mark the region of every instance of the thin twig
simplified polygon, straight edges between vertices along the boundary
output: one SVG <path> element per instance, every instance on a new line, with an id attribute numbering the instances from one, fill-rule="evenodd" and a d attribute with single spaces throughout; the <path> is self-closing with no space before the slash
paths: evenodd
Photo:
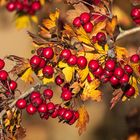
<path id="1" fill-rule="evenodd" d="M 137 27 L 130 29 L 123 32 L 119 34 L 116 40 L 117 40 L 117 41 L 122 39 L 130 35 L 135 33 L 140 32 L 140 27 Z"/>
<path id="2" fill-rule="evenodd" d="M 22 94 L 20 95 L 22 96 L 20 96 L 13 101 L 9 106 L 9 108 L 10 108 L 14 107 L 16 103 L 19 99 L 27 97 L 28 95 L 38 87 L 40 86 L 40 83 L 37 83 L 36 85 L 32 87 L 24 93 Z M 1 119 L 5 114 L 6 112 L 6 110 L 3 110 L 0 114 L 0 121 Z"/>

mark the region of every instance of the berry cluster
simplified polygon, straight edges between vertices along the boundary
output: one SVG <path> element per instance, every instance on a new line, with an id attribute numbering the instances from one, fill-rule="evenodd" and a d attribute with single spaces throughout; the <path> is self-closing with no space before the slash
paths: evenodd
<path id="1" fill-rule="evenodd" d="M 65 122 L 69 124 L 70 125 L 74 124 L 77 119 L 79 118 L 79 114 L 78 111 L 74 111 L 73 109 L 69 109 L 61 106 L 62 105 L 56 104 L 55 104 L 49 100 L 53 97 L 53 91 L 50 89 L 48 88 L 43 91 L 43 94 L 39 94 L 41 93 L 37 91 L 33 91 L 30 95 L 28 100 L 26 99 L 19 99 L 16 103 L 17 108 L 21 109 L 25 109 L 26 108 L 27 113 L 31 115 L 35 114 L 37 112 L 39 113 L 40 117 L 47 120 L 49 117 L 54 118 L 59 118 L 59 121 L 63 121 L 65 124 Z M 70 93 L 66 93 L 65 95 L 64 91 L 61 96 L 63 99 L 63 95 L 67 100 Z M 65 88 L 65 92 L 67 92 L 66 90 Z"/>
<path id="2" fill-rule="evenodd" d="M 133 20 L 136 24 L 140 24 L 140 8 L 136 8 L 136 7 L 132 9 L 131 12 L 131 16 Z"/>
<path id="3" fill-rule="evenodd" d="M 21 14 L 25 14 L 34 15 L 37 11 L 41 9 L 41 4 L 39 0 L 30 0 L 32 1 L 24 0 L 11 0 L 7 3 L 6 7 L 9 12 L 13 12 L 14 11 L 18 12 L 18 15 L 20 13 Z"/>
<path id="4" fill-rule="evenodd" d="M 4 95 L 8 98 L 14 97 L 13 96 L 15 91 L 17 87 L 17 85 L 16 81 L 10 79 L 10 78 L 7 71 L 3 69 L 5 65 L 5 63 L 1 58 L 0 60 L 0 86 L 2 87 L 3 91 L 2 91 Z"/>

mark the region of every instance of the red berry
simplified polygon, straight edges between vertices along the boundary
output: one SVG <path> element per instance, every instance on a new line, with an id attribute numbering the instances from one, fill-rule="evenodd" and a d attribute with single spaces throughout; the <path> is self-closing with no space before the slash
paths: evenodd
<path id="1" fill-rule="evenodd" d="M 114 76 L 118 78 L 118 79 L 122 78 L 123 74 L 124 76 L 124 70 L 120 67 L 116 67 L 118 68 L 115 68 L 114 72 Z"/>
<path id="2" fill-rule="evenodd" d="M 73 21 L 73 25 L 77 27 L 80 27 L 81 26 L 81 22 L 80 17 L 76 17 Z"/>
<path id="3" fill-rule="evenodd" d="M 45 113 L 45 115 L 43 115 L 43 118 L 46 120 L 50 119 L 49 118 L 49 113 Z M 41 116 L 41 118 L 42 118 L 42 117 Z"/>
<path id="4" fill-rule="evenodd" d="M 68 122 L 69 125 L 73 125 L 76 121 L 77 120 L 75 116 Z"/>
<path id="5" fill-rule="evenodd" d="M 94 5 L 96 5 L 100 4 L 101 0 L 92 0 Z"/>
<path id="6" fill-rule="evenodd" d="M 17 83 L 15 81 L 11 80 L 9 86 L 10 90 L 14 91 L 17 87 Z"/>
<path id="7" fill-rule="evenodd" d="M 44 68 L 46 64 L 46 62 L 42 57 L 39 65 L 39 68 Z"/>
<path id="8" fill-rule="evenodd" d="M 128 97 L 130 97 L 134 95 L 135 93 L 135 88 L 133 86 L 129 86 L 131 87 L 123 93 Z"/>
<path id="9" fill-rule="evenodd" d="M 0 70 L 0 80 L 4 81 L 7 80 L 8 76 L 8 73 L 4 70 Z"/>
<path id="10" fill-rule="evenodd" d="M 11 1 L 12 2 L 9 2 L 6 6 L 7 10 L 10 12 L 14 11 L 16 7 L 15 3 Z"/>
<path id="11" fill-rule="evenodd" d="M 77 64 L 77 57 L 75 55 L 71 55 L 67 61 L 68 65 L 73 66 Z"/>
<path id="12" fill-rule="evenodd" d="M 115 86 L 119 84 L 119 80 L 114 76 L 113 75 L 110 79 L 110 83 L 114 86 Z"/>
<path id="13" fill-rule="evenodd" d="M 137 54 L 135 54 L 131 56 L 130 61 L 134 63 L 138 63 L 140 59 L 139 55 Z"/>
<path id="14" fill-rule="evenodd" d="M 69 90 L 69 86 L 71 86 L 67 83 L 62 87 L 62 91 L 64 91 Z"/>
<path id="15" fill-rule="evenodd" d="M 9 97 L 10 99 L 13 95 L 13 93 L 12 95 L 10 91 L 6 91 L 4 94 L 7 98 Z"/>
<path id="16" fill-rule="evenodd" d="M 136 24 L 140 24 L 140 18 L 138 19 L 134 19 L 134 21 Z"/>
<path id="17" fill-rule="evenodd" d="M 85 12 L 81 14 L 80 17 L 82 23 L 84 24 L 90 21 L 90 14 L 86 12 Z"/>
<path id="18" fill-rule="evenodd" d="M 93 71 L 93 75 L 96 77 L 100 77 L 103 73 L 104 71 L 102 67 L 100 66 L 94 73 Z"/>
<path id="19" fill-rule="evenodd" d="M 80 69 L 84 69 L 87 65 L 87 59 L 83 56 L 79 56 L 77 59 L 77 65 Z"/>
<path id="20" fill-rule="evenodd" d="M 95 43 L 97 42 L 96 36 L 93 36 L 92 38 L 92 42 Z"/>
<path id="21" fill-rule="evenodd" d="M 41 95 L 39 92 L 35 91 L 33 91 L 30 95 L 30 100 L 32 101 L 34 99 L 39 97 L 40 99 Z"/>
<path id="22" fill-rule="evenodd" d="M 78 111 L 74 111 L 74 115 L 76 118 L 77 120 L 79 117 L 79 112 Z"/>
<path id="23" fill-rule="evenodd" d="M 31 103 L 36 107 L 38 107 L 41 103 L 42 105 L 43 100 L 41 99 L 43 98 L 37 97 L 33 99 L 32 98 Z"/>
<path id="24" fill-rule="evenodd" d="M 38 67 L 41 61 L 41 58 L 39 56 L 35 55 L 30 59 L 30 65 L 34 68 Z"/>
<path id="25" fill-rule="evenodd" d="M 96 38 L 98 42 L 102 42 L 106 41 L 106 35 L 102 32 L 98 32 L 96 36 Z"/>
<path id="26" fill-rule="evenodd" d="M 129 82 L 129 76 L 126 74 L 125 73 L 121 79 L 120 78 L 120 83 L 123 84 L 125 84 Z"/>
<path id="27" fill-rule="evenodd" d="M 55 79 L 55 83 L 58 85 L 59 85 L 63 84 L 64 80 L 64 78 L 63 80 L 59 74 Z"/>
<path id="28" fill-rule="evenodd" d="M 25 4 L 23 6 L 23 10 L 22 11 L 26 13 L 28 13 L 30 11 L 31 7 L 29 5 Z"/>
<path id="29" fill-rule="evenodd" d="M 107 83 L 109 80 L 108 76 L 107 78 L 103 73 L 100 77 L 100 79 L 103 83 Z"/>
<path id="30" fill-rule="evenodd" d="M 50 47 L 46 47 L 48 48 L 44 48 L 43 51 L 43 57 L 45 57 L 47 59 L 52 59 L 54 55 L 54 52 L 52 48 Z"/>
<path id="31" fill-rule="evenodd" d="M 72 111 L 68 110 L 66 110 L 63 115 L 63 117 L 66 121 L 70 121 L 72 119 L 73 115 L 74 115 Z"/>
<path id="32" fill-rule="evenodd" d="M 130 75 L 133 73 L 133 70 L 131 66 L 129 65 L 125 65 L 124 68 L 125 72 Z"/>
<path id="33" fill-rule="evenodd" d="M 20 109 L 22 109 L 26 108 L 26 106 L 27 104 L 25 99 L 19 99 L 16 103 L 16 107 Z"/>
<path id="34" fill-rule="evenodd" d="M 44 67 L 42 71 L 44 76 L 47 77 L 52 77 L 54 73 L 54 70 L 52 66 L 48 65 Z"/>
<path id="35" fill-rule="evenodd" d="M 106 77 L 110 77 L 114 74 L 113 73 L 112 71 L 104 70 L 104 74 Z"/>
<path id="36" fill-rule="evenodd" d="M 51 115 L 52 118 L 56 118 L 58 115 L 58 113 L 59 111 L 55 109 L 53 113 Z"/>
<path id="37" fill-rule="evenodd" d="M 140 18 L 140 9 L 138 8 L 134 8 L 131 10 L 131 14 L 132 18 L 136 19 L 139 18 Z"/>
<path id="38" fill-rule="evenodd" d="M 32 115 L 37 111 L 36 107 L 35 107 L 31 104 L 29 104 L 26 108 L 27 113 L 31 115 Z"/>
<path id="39" fill-rule="evenodd" d="M 65 60 L 69 59 L 71 55 L 71 51 L 69 49 L 66 49 L 62 50 L 62 51 L 60 55 L 60 58 Z"/>
<path id="40" fill-rule="evenodd" d="M 61 108 L 58 110 L 58 114 L 59 118 L 61 118 L 62 119 L 64 112 L 65 114 L 66 108 Z"/>
<path id="41" fill-rule="evenodd" d="M 43 49 L 45 48 L 41 47 L 36 50 L 38 51 L 36 51 L 38 56 L 43 56 Z"/>
<path id="42" fill-rule="evenodd" d="M 53 91 L 50 89 L 46 89 L 43 91 L 43 95 L 45 99 L 51 99 L 53 96 Z"/>
<path id="43" fill-rule="evenodd" d="M 55 109 L 55 106 L 52 102 L 48 102 L 50 103 L 47 103 L 47 109 L 49 113 L 53 113 Z"/>
<path id="44" fill-rule="evenodd" d="M 84 29 L 87 33 L 91 33 L 93 29 L 93 24 L 90 22 L 89 22 L 84 25 Z"/>
<path id="45" fill-rule="evenodd" d="M 64 101 L 68 101 L 71 100 L 72 96 L 72 93 L 68 90 L 64 90 L 66 91 L 62 91 L 61 97 Z"/>
<path id="46" fill-rule="evenodd" d="M 88 73 L 87 80 L 90 84 L 93 80 L 89 74 Z"/>
<path id="47" fill-rule="evenodd" d="M 16 8 L 18 11 L 22 11 L 23 9 L 23 4 L 21 2 L 17 1 L 15 2 Z"/>
<path id="48" fill-rule="evenodd" d="M 116 64 L 114 60 L 110 59 L 108 59 L 105 64 L 105 69 L 107 69 L 109 71 L 113 71 L 115 68 L 115 64 Z"/>
<path id="49" fill-rule="evenodd" d="M 39 104 L 38 111 L 40 113 L 46 113 L 47 111 L 47 105 L 48 104 L 44 103 L 40 105 Z"/>
<path id="50" fill-rule="evenodd" d="M 0 61 L 0 70 L 2 70 L 4 68 L 5 64 L 5 63 L 1 58 Z"/>
<path id="51" fill-rule="evenodd" d="M 36 11 L 41 9 L 41 5 L 39 1 L 34 1 L 31 6 L 31 10 L 32 8 L 35 12 Z"/>
<path id="52" fill-rule="evenodd" d="M 89 68 L 91 72 L 95 72 L 99 67 L 99 62 L 96 60 L 91 60 L 88 65 Z"/>

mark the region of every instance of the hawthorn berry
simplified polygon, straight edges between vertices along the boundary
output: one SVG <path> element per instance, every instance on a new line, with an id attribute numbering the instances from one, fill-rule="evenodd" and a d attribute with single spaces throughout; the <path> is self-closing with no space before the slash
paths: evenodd
<path id="1" fill-rule="evenodd" d="M 96 36 L 97 41 L 100 42 L 105 42 L 106 41 L 106 37 L 105 33 L 101 32 L 98 32 Z"/>
<path id="2" fill-rule="evenodd" d="M 68 122 L 69 125 L 73 125 L 76 121 L 77 120 L 75 116 Z"/>
<path id="3" fill-rule="evenodd" d="M 82 23 L 85 24 L 89 22 L 90 20 L 90 14 L 86 12 L 85 12 L 81 14 L 80 17 Z"/>
<path id="4" fill-rule="evenodd" d="M 104 71 L 102 67 L 100 66 L 94 73 L 93 71 L 93 75 L 96 77 L 100 77 L 103 73 Z"/>
<path id="5" fill-rule="evenodd" d="M 122 78 L 123 74 L 124 76 L 124 70 L 120 67 L 116 67 L 118 68 L 115 68 L 114 72 L 114 76 L 118 78 L 118 79 Z"/>
<path id="6" fill-rule="evenodd" d="M 99 67 L 99 62 L 96 60 L 91 60 L 88 65 L 89 68 L 91 72 L 95 72 Z"/>
<path id="7" fill-rule="evenodd" d="M 47 104 L 47 109 L 49 113 L 53 113 L 55 109 L 55 107 L 54 103 L 50 102 L 48 103 Z"/>
<path id="8" fill-rule="evenodd" d="M 53 113 L 51 115 L 52 118 L 56 118 L 58 115 L 58 110 L 56 108 Z"/>
<path id="9" fill-rule="evenodd" d="M 131 66 L 129 65 L 125 65 L 124 68 L 125 72 L 130 75 L 133 73 L 133 70 Z"/>
<path id="10" fill-rule="evenodd" d="M 64 120 L 69 121 L 71 120 L 74 114 L 73 113 L 71 110 L 66 110 L 63 115 Z"/>
<path id="11" fill-rule="evenodd" d="M 7 3 L 6 7 L 9 12 L 13 12 L 16 8 L 16 7 L 15 3 L 11 1 L 12 2 L 8 2 L 8 5 Z"/>
<path id="12" fill-rule="evenodd" d="M 46 77 L 52 77 L 54 73 L 54 70 L 52 66 L 48 65 L 44 67 L 42 71 L 43 75 Z"/>
<path id="13" fill-rule="evenodd" d="M 41 61 L 41 58 L 39 56 L 35 55 L 30 59 L 30 64 L 32 67 L 33 68 L 37 68 L 39 65 Z"/>
<path id="14" fill-rule="evenodd" d="M 126 74 L 124 74 L 122 78 L 120 80 L 120 84 L 125 84 L 129 82 L 129 76 Z"/>
<path id="15" fill-rule="evenodd" d="M 105 64 L 105 69 L 109 71 L 113 71 L 115 68 L 116 63 L 115 62 L 113 59 L 108 59 Z"/>
<path id="16" fill-rule="evenodd" d="M 43 49 L 45 48 L 41 47 L 36 50 L 38 51 L 36 51 L 38 56 L 43 56 Z"/>
<path id="17" fill-rule="evenodd" d="M 102 82 L 103 83 L 107 83 L 109 80 L 108 76 L 107 78 L 103 73 L 100 77 L 100 79 Z"/>
<path id="18" fill-rule="evenodd" d="M 23 5 L 20 1 L 16 1 L 15 4 L 15 6 L 18 11 L 22 11 L 23 9 Z"/>
<path id="19" fill-rule="evenodd" d="M 104 71 L 104 75 L 109 78 L 110 77 L 114 74 L 113 73 L 112 71 L 109 71 L 105 69 Z"/>
<path id="20" fill-rule="evenodd" d="M 135 93 L 135 88 L 132 86 L 130 86 L 129 89 L 128 89 L 123 93 L 128 97 L 132 97 Z"/>
<path id="21" fill-rule="evenodd" d="M 62 83 L 63 85 L 64 80 L 64 78 L 63 80 L 59 74 L 55 79 L 55 83 L 60 86 Z"/>
<path id="22" fill-rule="evenodd" d="M 84 29 L 87 33 L 91 33 L 93 29 L 93 24 L 90 22 L 86 23 L 83 27 Z"/>
<path id="23" fill-rule="evenodd" d="M 79 112 L 77 111 L 72 112 L 74 113 L 74 115 L 76 118 L 77 120 L 79 117 Z"/>
<path id="24" fill-rule="evenodd" d="M 71 55 L 71 51 L 68 49 L 63 49 L 60 55 L 60 58 L 64 60 L 68 60 L 69 59 Z"/>
<path id="25" fill-rule="evenodd" d="M 87 65 L 87 59 L 83 56 L 79 56 L 77 59 L 77 65 L 80 69 L 84 69 Z"/>
<path id="26" fill-rule="evenodd" d="M 34 99 L 38 97 L 39 97 L 40 99 L 41 95 L 38 91 L 33 91 L 32 93 L 31 91 L 30 98 L 31 101 Z"/>
<path id="27" fill-rule="evenodd" d="M 60 119 L 62 119 L 64 114 L 66 110 L 66 108 L 60 108 L 58 111 L 58 115 Z"/>
<path id="28" fill-rule="evenodd" d="M 77 27 L 80 27 L 81 26 L 81 22 L 80 17 L 76 17 L 73 21 L 73 25 Z"/>
<path id="29" fill-rule="evenodd" d="M 33 99 L 32 98 L 31 103 L 36 107 L 37 107 L 41 104 L 42 104 L 43 101 L 41 97 L 37 97 Z"/>
<path id="30" fill-rule="evenodd" d="M 3 81 L 7 80 L 8 76 L 8 73 L 4 70 L 0 70 L 0 80 Z"/>
<path id="31" fill-rule="evenodd" d="M 130 61 L 134 63 L 138 63 L 140 59 L 140 58 L 138 54 L 135 54 L 130 57 Z"/>
<path id="32" fill-rule="evenodd" d="M 17 83 L 15 81 L 11 80 L 9 84 L 9 86 L 10 90 L 14 91 L 17 87 Z"/>
<path id="33" fill-rule="evenodd" d="M 134 8 L 131 10 L 131 14 L 132 18 L 137 19 L 139 19 L 140 17 L 140 9 L 138 8 Z"/>
<path id="34" fill-rule="evenodd" d="M 46 89 L 43 91 L 43 95 L 45 99 L 49 99 L 50 100 L 53 96 L 53 91 L 50 89 Z"/>
<path id="35" fill-rule="evenodd" d="M 71 55 L 67 61 L 68 65 L 73 66 L 77 64 L 77 57 L 75 55 Z"/>
<path id="36" fill-rule="evenodd" d="M 22 109 L 26 108 L 27 103 L 25 99 L 19 99 L 16 103 L 16 107 L 20 109 Z"/>
<path id="37" fill-rule="evenodd" d="M 32 114 L 36 113 L 37 110 L 38 109 L 31 104 L 29 104 L 26 108 L 27 113 L 31 115 L 34 115 Z"/>
<path id="38" fill-rule="evenodd" d="M 52 59 L 54 55 L 54 52 L 52 48 L 51 47 L 47 47 L 43 49 L 43 57 L 45 57 L 47 59 Z"/>
<path id="39" fill-rule="evenodd" d="M 115 86 L 119 84 L 119 79 L 118 79 L 114 76 L 113 75 L 110 79 L 110 81 L 111 85 Z"/>
<path id="40" fill-rule="evenodd" d="M 45 103 L 43 103 L 39 105 L 38 110 L 39 113 L 46 113 L 47 111 L 47 104 Z"/>
<path id="41" fill-rule="evenodd" d="M 140 19 L 134 19 L 134 21 L 136 24 L 140 24 Z"/>
<path id="42" fill-rule="evenodd" d="M 46 62 L 42 57 L 40 63 L 38 67 L 40 68 L 44 68 L 46 64 Z"/>
<path id="43" fill-rule="evenodd" d="M 34 1 L 31 5 L 31 9 L 35 11 L 42 9 L 41 8 L 41 6 L 40 1 Z"/>
<path id="44" fill-rule="evenodd" d="M 90 84 L 93 80 L 89 74 L 88 73 L 87 80 Z"/>
<path id="45" fill-rule="evenodd" d="M 61 96 L 62 100 L 67 101 L 71 100 L 72 96 L 72 95 L 71 91 L 67 90 L 63 91 L 62 90 Z"/>
<path id="46" fill-rule="evenodd" d="M 0 70 L 2 70 L 4 68 L 5 64 L 5 63 L 1 58 L 0 61 Z"/>

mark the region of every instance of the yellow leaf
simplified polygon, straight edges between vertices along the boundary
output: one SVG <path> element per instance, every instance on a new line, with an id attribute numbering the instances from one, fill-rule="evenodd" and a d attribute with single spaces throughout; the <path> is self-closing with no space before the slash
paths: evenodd
<path id="1" fill-rule="evenodd" d="M 38 19 L 37 16 L 31 16 L 31 19 L 34 23 L 38 23 Z"/>
<path id="2" fill-rule="evenodd" d="M 16 27 L 19 29 L 25 28 L 29 26 L 30 25 L 30 21 L 29 16 L 19 16 L 21 17 L 17 17 L 15 23 L 16 23 Z"/>
<path id="3" fill-rule="evenodd" d="M 83 42 L 87 44 L 91 44 L 91 41 L 88 35 L 83 28 L 84 27 L 81 27 L 76 30 L 78 40 L 81 42 Z"/>
<path id="4" fill-rule="evenodd" d="M 43 80 L 43 84 L 53 83 L 54 81 L 54 77 L 50 78 L 43 78 L 42 82 Z"/>
<path id="5" fill-rule="evenodd" d="M 119 59 L 123 59 L 125 57 L 123 56 L 128 57 L 128 52 L 125 48 L 121 47 L 118 47 L 117 45 L 116 50 L 117 58 Z"/>
<path id="6" fill-rule="evenodd" d="M 55 10 L 57 11 L 55 13 L 51 13 L 49 17 L 50 17 L 50 19 L 46 19 L 43 21 L 43 25 L 49 30 L 55 27 L 56 27 L 57 21 L 59 17 L 59 10 Z"/>
<path id="7" fill-rule="evenodd" d="M 58 63 L 59 68 L 64 68 L 68 66 L 68 64 L 61 61 Z"/>
<path id="8" fill-rule="evenodd" d="M 86 132 L 86 126 L 88 122 L 89 124 L 89 115 L 87 111 L 84 106 L 80 107 L 78 110 L 79 114 L 79 118 L 77 122 L 76 127 L 79 129 L 78 132 L 80 136 L 85 130 Z"/>
<path id="9" fill-rule="evenodd" d="M 45 0 L 40 0 L 41 5 L 44 5 L 45 4 Z"/>
<path id="10" fill-rule="evenodd" d="M 97 102 L 101 101 L 101 91 L 96 89 L 100 86 L 100 81 L 98 79 L 94 79 L 91 83 L 87 82 L 87 80 L 86 80 L 84 89 L 82 94 L 81 97 L 83 101 L 90 99 L 94 101 L 99 101 Z"/>
<path id="11" fill-rule="evenodd" d="M 32 74 L 33 72 L 31 68 L 28 68 L 21 77 L 21 78 L 24 82 L 28 82 L 32 83 L 34 81 L 32 77 Z"/>

